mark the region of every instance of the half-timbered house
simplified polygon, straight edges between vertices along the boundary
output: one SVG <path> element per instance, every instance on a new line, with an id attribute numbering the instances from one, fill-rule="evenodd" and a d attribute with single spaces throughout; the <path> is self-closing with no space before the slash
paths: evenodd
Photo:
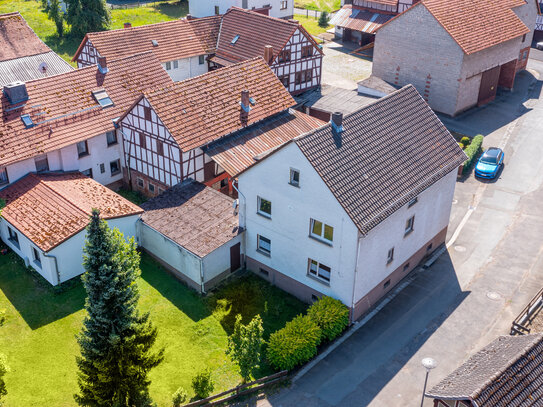
<path id="1" fill-rule="evenodd" d="M 320 120 L 288 109 L 295 105 L 295 101 L 261 57 L 249 60 L 162 88 L 145 91 L 120 119 L 120 128 L 123 135 L 126 168 L 125 179 L 133 188 L 149 196 L 154 196 L 188 178 L 204 183 L 215 188 L 232 192 L 232 178 L 240 171 L 256 162 L 257 156 L 321 124 Z M 229 168 L 230 174 L 219 164 L 225 162 L 214 158 L 222 147 L 213 144 L 225 139 L 234 140 L 231 148 L 227 148 L 239 164 L 236 168 Z M 206 154 L 211 145 L 219 149 Z"/>
<path id="2" fill-rule="evenodd" d="M 291 20 L 284 20 L 267 16 L 248 10 L 232 7 L 226 12 L 222 18 L 219 37 L 215 56 L 211 58 L 212 67 L 222 67 L 231 65 L 250 58 L 262 56 L 287 89 L 293 94 L 297 94 L 320 85 L 323 53 L 321 49 L 310 34 L 298 22 Z"/>
<path id="3" fill-rule="evenodd" d="M 98 66 L 91 66 L 47 78 L 5 85 L 0 96 L 0 189 L 31 172 L 62 171 L 80 171 L 105 185 L 119 185 L 122 180 L 122 143 L 116 129 L 116 121 L 131 105 L 145 88 L 170 85 L 171 80 L 152 53 L 148 52 L 111 62 L 103 58 Z"/>
<path id="4" fill-rule="evenodd" d="M 173 80 L 178 81 L 208 72 L 208 65 L 207 58 L 214 50 L 219 29 L 220 17 L 210 17 L 199 19 L 183 19 L 166 22 L 134 27 L 127 23 L 123 29 L 90 33 L 86 34 L 72 60 L 77 61 L 78 67 L 82 67 L 97 64 L 99 57 L 105 57 L 111 60 L 122 58 L 142 52 L 152 51 Z"/>

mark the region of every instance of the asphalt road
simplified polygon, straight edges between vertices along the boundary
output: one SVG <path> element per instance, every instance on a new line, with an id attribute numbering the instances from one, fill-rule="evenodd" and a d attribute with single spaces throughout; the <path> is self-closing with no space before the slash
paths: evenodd
<path id="1" fill-rule="evenodd" d="M 446 120 L 448 126 L 468 134 L 485 134 L 485 146 L 497 145 L 503 147 L 506 153 L 505 167 L 496 182 L 482 182 L 470 177 L 457 184 L 448 236 L 449 240 L 461 224 L 456 240 L 431 268 L 418 274 L 415 280 L 369 322 L 289 388 L 264 400 L 254 401 L 251 405 L 280 407 L 299 406 L 372 406 L 376 407 L 401 405 L 416 406 L 420 404 L 425 371 L 420 362 L 426 356 L 434 357 L 440 365 L 430 374 L 429 387 L 435 384 L 498 335 L 508 334 L 511 322 L 543 284 L 543 151 L 543 102 L 540 98 L 542 82 L 536 79 L 540 74 L 543 79 L 543 62 L 535 58 L 528 63 L 532 73 L 525 72 L 518 78 L 513 92 L 501 93 L 492 105 L 469 112 L 459 118 Z M 428 398 L 423 405 L 434 405 Z"/>

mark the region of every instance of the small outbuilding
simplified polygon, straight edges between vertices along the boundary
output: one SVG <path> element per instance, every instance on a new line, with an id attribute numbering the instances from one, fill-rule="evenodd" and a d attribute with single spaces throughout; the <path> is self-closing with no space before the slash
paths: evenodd
<path id="1" fill-rule="evenodd" d="M 238 270 L 243 262 L 243 231 L 239 225 L 237 212 L 233 199 L 214 189 L 193 180 L 189 179 L 167 190 L 162 194 L 142 204 L 144 212 L 138 225 L 138 234 L 141 247 L 180 279 L 184 281 L 191 287 L 203 293 L 234 271 Z"/>

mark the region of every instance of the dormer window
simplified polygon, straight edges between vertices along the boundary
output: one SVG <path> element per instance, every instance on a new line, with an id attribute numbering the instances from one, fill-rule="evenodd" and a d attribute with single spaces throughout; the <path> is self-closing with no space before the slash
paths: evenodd
<path id="1" fill-rule="evenodd" d="M 21 116 L 21 120 L 22 120 L 24 124 L 27 129 L 33 127 L 34 125 L 34 124 L 31 117 L 27 114 Z"/>
<path id="2" fill-rule="evenodd" d="M 238 40 L 239 40 L 240 36 L 239 34 L 237 35 L 232 39 L 231 44 L 231 45 L 235 45 Z"/>
<path id="3" fill-rule="evenodd" d="M 105 89 L 99 89 L 101 90 L 93 91 L 92 93 L 97 102 L 104 108 L 107 107 L 114 105 L 112 100 L 108 95 Z"/>

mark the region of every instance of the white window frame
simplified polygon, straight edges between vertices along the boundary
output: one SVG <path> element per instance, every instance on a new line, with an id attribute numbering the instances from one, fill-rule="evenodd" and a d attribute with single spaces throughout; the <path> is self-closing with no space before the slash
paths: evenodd
<path id="1" fill-rule="evenodd" d="M 117 175 L 122 172 L 121 163 L 120 164 L 120 159 L 118 159 L 110 162 L 110 170 L 111 176 L 113 176 Z M 118 167 L 118 170 L 115 172 L 113 172 L 112 164 L 115 163 L 116 163 Z"/>
<path id="2" fill-rule="evenodd" d="M 9 178 L 8 174 L 7 169 L 6 167 L 0 167 L 0 185 L 5 185 L 9 184 Z"/>
<path id="3" fill-rule="evenodd" d="M 258 214 L 264 217 L 269 218 L 271 219 L 272 215 L 272 203 L 270 200 L 257 196 L 257 214 Z M 264 211 L 261 210 L 261 205 L 263 201 L 269 202 L 270 208 L 270 212 L 268 213 Z"/>
<path id="4" fill-rule="evenodd" d="M 282 0 L 280 3 L 280 10 L 284 10 L 288 8 L 288 1 L 286 0 Z"/>
<path id="5" fill-rule="evenodd" d="M 118 144 L 118 140 L 117 135 L 115 130 L 106 132 L 106 142 L 108 147 L 114 145 Z M 111 136 L 111 134 L 114 139 L 114 141 L 110 142 L 109 137 Z"/>
<path id="6" fill-rule="evenodd" d="M 271 256 L 271 239 L 268 238 L 260 235 L 257 235 L 257 251 L 260 253 L 269 257 Z M 262 246 L 261 244 L 264 239 L 264 244 L 269 246 L 267 248 Z"/>
<path id="7" fill-rule="evenodd" d="M 413 206 L 417 203 L 418 203 L 418 197 L 414 197 L 414 198 L 410 200 L 408 204 L 408 208 L 412 207 Z"/>
<path id="8" fill-rule="evenodd" d="M 310 277 L 314 278 L 318 281 L 329 285 L 331 280 L 331 267 L 323 264 L 314 259 L 308 258 L 308 270 L 307 272 Z"/>
<path id="9" fill-rule="evenodd" d="M 405 226 L 404 235 L 405 237 L 414 231 L 414 225 L 415 215 L 414 215 L 407 219 Z"/>
<path id="10" fill-rule="evenodd" d="M 173 63 L 173 69 L 177 69 L 179 68 L 179 64 L 178 60 L 174 60 Z"/>
<path id="11" fill-rule="evenodd" d="M 300 186 L 300 171 L 296 169 L 292 168 L 290 168 L 290 177 L 289 184 L 291 185 L 299 188 Z M 298 175 L 298 179 L 296 182 L 294 179 L 294 175 L 296 174 Z"/>
<path id="12" fill-rule="evenodd" d="M 204 65 L 205 63 L 205 55 L 199 55 L 198 60 L 199 65 Z"/>
<path id="13" fill-rule="evenodd" d="M 149 192 L 150 192 L 154 193 L 156 189 L 155 185 L 153 183 L 149 182 L 148 184 L 148 188 Z"/>
<path id="14" fill-rule="evenodd" d="M 165 63 L 165 69 L 168 71 L 172 69 L 171 62 L 169 61 Z"/>
<path id="15" fill-rule="evenodd" d="M 80 158 L 90 155 L 90 154 L 87 141 L 85 139 L 84 141 L 78 142 L 76 145 L 78 156 Z"/>
<path id="16" fill-rule="evenodd" d="M 387 265 L 391 263 L 394 259 L 394 247 L 392 247 L 392 248 L 388 250 L 387 257 Z"/>
<path id="17" fill-rule="evenodd" d="M 313 218 L 310 218 L 310 237 L 311 237 L 322 242 L 332 245 L 333 244 L 333 240 L 334 228 L 331 226 L 323 222 Z M 314 233 L 314 229 L 317 222 L 321 224 L 321 234 Z M 326 233 L 326 228 L 330 228 L 332 231 L 332 238 L 331 240 L 325 237 Z"/>
<path id="18" fill-rule="evenodd" d="M 8 226 L 7 225 L 8 231 L 8 240 L 15 246 L 19 249 L 20 249 L 20 246 L 18 234 L 12 227 Z"/>
<path id="19" fill-rule="evenodd" d="M 42 268 L 41 258 L 39 250 L 32 246 L 32 250 L 33 262 L 40 268 Z"/>

